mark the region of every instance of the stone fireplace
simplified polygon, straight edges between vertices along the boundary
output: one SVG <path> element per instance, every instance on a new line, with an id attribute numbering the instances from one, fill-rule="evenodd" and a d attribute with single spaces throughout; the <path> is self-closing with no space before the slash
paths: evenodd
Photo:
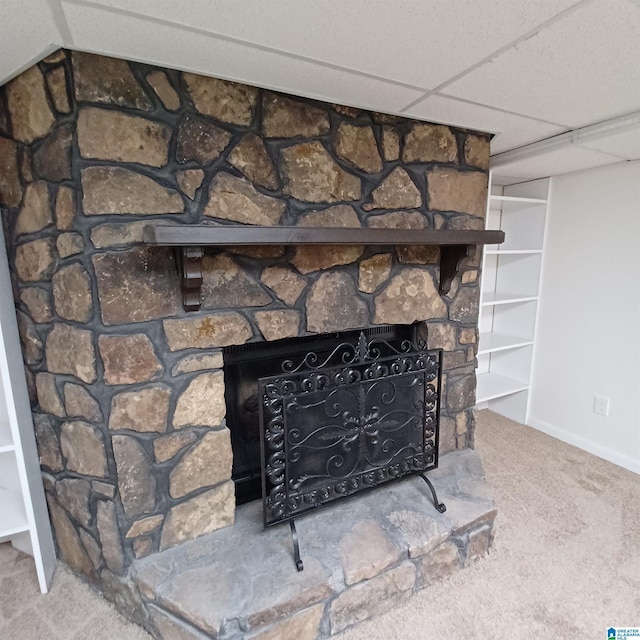
<path id="1" fill-rule="evenodd" d="M 473 446 L 480 250 L 470 257 L 446 294 L 439 293 L 439 246 L 254 246 L 205 249 L 200 310 L 187 313 L 182 304 L 181 284 L 173 249 L 145 244 L 144 230 L 149 224 L 188 225 L 197 224 L 453 230 L 483 230 L 490 142 L 483 134 L 284 95 L 221 80 L 82 53 L 58 51 L 0 89 L 0 203 L 46 494 L 60 557 L 76 571 L 101 586 L 127 610 L 126 589 L 135 562 L 232 526 L 236 515 L 230 438 L 227 430 L 222 348 L 230 346 L 393 324 L 417 324 L 430 349 L 443 349 L 440 434 L 440 456 Z"/>

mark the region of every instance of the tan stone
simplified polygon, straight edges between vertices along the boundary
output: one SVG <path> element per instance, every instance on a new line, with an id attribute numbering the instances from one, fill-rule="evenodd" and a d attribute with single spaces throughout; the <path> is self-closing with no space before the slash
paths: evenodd
<path id="1" fill-rule="evenodd" d="M 148 534 L 162 524 L 164 517 L 163 515 L 156 515 L 143 518 L 134 522 L 127 532 L 125 537 L 129 539 Z"/>
<path id="2" fill-rule="evenodd" d="M 26 306 L 31 316 L 36 323 L 40 323 L 49 322 L 52 318 L 52 310 L 51 297 L 47 291 L 38 287 L 24 287 L 20 289 L 20 299 Z"/>
<path id="3" fill-rule="evenodd" d="M 157 70 L 147 74 L 147 80 L 158 96 L 166 109 L 173 111 L 177 111 L 181 105 L 179 95 L 173 87 L 164 72 Z"/>
<path id="4" fill-rule="evenodd" d="M 162 167 L 167 164 L 169 143 L 171 135 L 170 127 L 142 117 L 128 115 L 117 111 L 94 107 L 84 107 L 79 111 L 77 130 L 78 144 L 81 156 L 85 158 L 137 163 L 155 167 Z"/>
<path id="5" fill-rule="evenodd" d="M 71 111 L 71 107 L 67 87 L 65 66 L 59 66 L 46 73 L 46 78 L 47 84 L 56 110 L 60 113 L 66 114 Z"/>
<path id="6" fill-rule="evenodd" d="M 299 200 L 310 202 L 334 202 L 356 200 L 361 198 L 361 180 L 356 176 L 347 172 L 336 163 L 319 141 L 314 141 L 287 147 L 281 150 L 281 169 L 284 181 L 283 192 Z"/>
<path id="7" fill-rule="evenodd" d="M 101 409 L 98 403 L 84 387 L 73 383 L 66 383 L 63 390 L 64 394 L 64 401 L 67 415 L 71 417 L 80 417 L 92 422 L 101 422 L 103 418 Z"/>
<path id="8" fill-rule="evenodd" d="M 89 534 L 85 529 L 81 528 L 79 530 L 79 536 L 82 542 L 82 544 L 88 555 L 95 570 L 99 570 L 102 564 L 102 555 L 100 547 L 91 534 Z"/>
<path id="9" fill-rule="evenodd" d="M 185 319 L 165 320 L 163 326 L 170 352 L 190 348 L 206 349 L 244 343 L 252 337 L 252 331 L 246 319 L 238 313 L 230 312 Z"/>
<path id="10" fill-rule="evenodd" d="M 430 322 L 427 324 L 428 340 L 429 349 L 441 349 L 449 351 L 453 350 L 456 345 L 456 327 L 450 323 L 444 322 Z"/>
<path id="11" fill-rule="evenodd" d="M 48 64 L 53 64 L 64 61 L 66 58 L 66 54 L 63 49 L 59 49 L 43 59 L 43 63 L 44 62 Z"/>
<path id="12" fill-rule="evenodd" d="M 186 356 L 177 362 L 172 369 L 172 376 L 204 370 L 211 369 L 219 369 L 223 367 L 223 357 L 221 352 L 193 355 Z"/>
<path id="13" fill-rule="evenodd" d="M 293 99 L 283 95 L 269 92 L 264 94 L 262 109 L 262 128 L 264 135 L 268 138 L 280 138 L 313 137 L 327 133 L 330 126 L 327 112 L 306 102 Z"/>
<path id="14" fill-rule="evenodd" d="M 392 262 L 392 258 L 391 254 L 377 254 L 365 260 L 362 260 L 359 266 L 359 289 L 366 293 L 372 293 L 384 282 L 388 279 L 391 270 Z"/>
<path id="15" fill-rule="evenodd" d="M 340 556 L 346 584 L 351 585 L 374 577 L 400 561 L 406 552 L 395 544 L 377 521 L 370 519 L 358 522 L 344 535 L 339 544 Z"/>
<path id="16" fill-rule="evenodd" d="M 228 156 L 228 162 L 242 173 L 253 183 L 268 189 L 273 190 L 279 186 L 279 179 L 276 170 L 261 138 L 253 133 L 248 133 L 241 140 Z"/>
<path id="17" fill-rule="evenodd" d="M 163 525 L 160 544 L 161 550 L 171 547 L 183 541 L 190 540 L 230 525 L 234 523 L 235 501 L 235 491 L 233 482 L 229 481 L 181 503 L 173 507 L 168 514 Z"/>
<path id="18" fill-rule="evenodd" d="M 176 152 L 176 160 L 181 163 L 195 161 L 202 165 L 208 165 L 217 159 L 230 142 L 232 136 L 228 132 L 208 121 L 198 117 L 186 114 L 179 125 Z"/>
<path id="19" fill-rule="evenodd" d="M 40 464 L 55 473 L 62 471 L 64 467 L 60 449 L 60 444 L 58 436 L 51 425 L 51 421 L 50 417 L 42 414 L 34 413 L 33 417 L 35 433 Z"/>
<path id="20" fill-rule="evenodd" d="M 297 226 L 309 227 L 348 228 L 357 228 L 362 226 L 354 207 L 350 205 L 335 205 L 305 214 L 297 221 Z"/>
<path id="21" fill-rule="evenodd" d="M 341 123 L 338 128 L 336 142 L 336 153 L 342 158 L 358 168 L 369 173 L 376 173 L 382 170 L 383 165 L 372 128 L 369 126 L 358 126 L 346 123 Z"/>
<path id="22" fill-rule="evenodd" d="M 91 228 L 91 241 L 96 249 L 118 246 L 123 246 L 142 243 L 144 230 L 149 224 L 147 221 L 136 221 L 138 222 L 115 223 L 108 223 Z"/>
<path id="23" fill-rule="evenodd" d="M 150 339 L 144 334 L 135 334 L 125 336 L 103 335 L 99 337 L 98 346 L 104 365 L 104 381 L 109 385 L 132 384 L 156 379 L 161 375 L 163 368 L 157 357 Z"/>
<path id="24" fill-rule="evenodd" d="M 449 211 L 454 211 L 484 218 L 486 213 L 486 204 L 488 193 L 488 179 L 486 174 L 478 172 L 462 172 L 452 168 L 435 168 L 427 173 L 427 180 L 429 200 L 429 206 L 430 210 Z"/>
<path id="25" fill-rule="evenodd" d="M 78 329 L 68 324 L 56 323 L 48 335 L 46 341 L 46 358 L 49 372 L 72 375 L 87 383 L 93 383 L 96 379 L 96 358 L 92 333 L 87 330 Z"/>
<path id="26" fill-rule="evenodd" d="M 72 57 L 75 93 L 76 99 L 80 102 L 89 102 L 102 103 L 147 110 L 152 109 L 152 104 L 135 78 L 127 62 L 123 60 L 76 51 L 72 51 Z"/>
<path id="27" fill-rule="evenodd" d="M 408 209 L 422 207 L 422 198 L 418 189 L 406 171 L 400 167 L 396 167 L 372 193 L 372 203 L 363 206 L 363 209 L 368 211 L 376 209 L 392 209 L 403 208 Z"/>
<path id="28" fill-rule="evenodd" d="M 472 271 L 467 270 L 463 272 L 461 279 L 461 284 L 470 284 L 476 282 L 478 278 L 478 272 L 474 270 Z"/>
<path id="29" fill-rule="evenodd" d="M 426 586 L 454 573 L 461 565 L 458 548 L 453 541 L 446 541 L 430 553 L 423 556 L 416 563 L 419 586 Z"/>
<path id="30" fill-rule="evenodd" d="M 217 371 L 199 375 L 190 382 L 188 386 L 178 398 L 173 419 L 173 428 L 181 428 L 191 426 L 203 426 L 216 427 L 220 425 L 224 419 L 226 411 L 224 393 L 224 378 L 221 371 Z"/>
<path id="31" fill-rule="evenodd" d="M 450 305 L 450 316 L 451 320 L 466 324 L 476 324 L 479 312 L 479 288 L 476 286 L 472 287 L 460 287 L 454 299 Z"/>
<path id="32" fill-rule="evenodd" d="M 399 159 L 400 153 L 400 137 L 397 129 L 389 125 L 385 125 L 382 129 L 382 149 L 385 161 L 394 161 Z"/>
<path id="33" fill-rule="evenodd" d="M 114 431 L 124 429 L 140 432 L 148 432 L 165 433 L 167 428 L 169 404 L 171 393 L 170 389 L 160 386 L 152 386 L 128 392 L 122 392 L 115 395 L 112 400 L 109 422 L 109 429 Z"/>
<path id="34" fill-rule="evenodd" d="M 273 290 L 277 297 L 288 305 L 293 305 L 300 296 L 306 285 L 306 281 L 293 271 L 285 267 L 279 266 L 271 266 L 265 268 L 262 273 L 261 280 L 264 284 Z"/>
<path id="35" fill-rule="evenodd" d="M 421 213 L 416 211 L 413 212 L 399 211 L 389 213 L 369 216 L 366 221 L 368 226 L 372 228 L 407 229 L 423 229 L 427 227 L 428 221 L 426 217 Z"/>
<path id="36" fill-rule="evenodd" d="M 176 172 L 176 179 L 179 187 L 183 193 L 192 200 L 194 199 L 197 191 L 201 185 L 204 178 L 204 172 L 200 169 L 188 169 Z"/>
<path id="37" fill-rule="evenodd" d="M 488 170 L 490 158 L 490 143 L 488 137 L 471 134 L 468 134 L 465 141 L 464 150 L 465 164 L 485 170 Z"/>
<path id="38" fill-rule="evenodd" d="M 140 558 L 145 557 L 150 554 L 153 550 L 153 540 L 149 537 L 141 537 L 133 540 L 133 544 L 132 545 L 134 554 L 136 558 Z"/>
<path id="39" fill-rule="evenodd" d="M 35 378 L 39 405 L 42 411 L 63 418 L 66 414 L 56 386 L 55 376 L 46 372 L 41 372 L 36 374 Z"/>
<path id="40" fill-rule="evenodd" d="M 483 527 L 478 530 L 474 531 L 469 534 L 469 541 L 468 546 L 467 561 L 472 562 L 484 556 L 488 553 L 492 540 L 490 527 Z"/>
<path id="41" fill-rule="evenodd" d="M 447 126 L 427 123 L 415 123 L 405 138 L 403 153 L 403 162 L 458 162 L 458 155 L 457 141 L 454 134 Z"/>
<path id="42" fill-rule="evenodd" d="M 107 477 L 108 470 L 103 437 L 100 431 L 95 427 L 83 421 L 69 421 L 63 423 L 61 427 L 61 449 L 67 463 L 67 470 L 86 475 L 103 478 Z"/>
<path id="43" fill-rule="evenodd" d="M 362 110 L 357 108 L 343 105 L 335 104 L 335 103 L 331 105 L 334 110 L 335 111 L 340 114 L 354 119 L 358 117 L 362 112 Z"/>
<path id="44" fill-rule="evenodd" d="M 189 94 L 197 111 L 203 114 L 227 123 L 247 126 L 251 123 L 257 102 L 258 92 L 254 87 L 223 80 L 207 77 L 190 73 L 183 73 L 182 77 L 186 85 Z"/>
<path id="45" fill-rule="evenodd" d="M 340 272 L 329 272 L 321 275 L 311 288 L 307 296 L 306 304 L 307 324 L 307 331 L 314 333 L 324 333 L 367 326 L 369 324 L 368 309 L 366 303 L 358 297 L 354 282 L 348 274 Z"/>
<path id="46" fill-rule="evenodd" d="M 19 206 L 22 196 L 22 187 L 20 183 L 17 153 L 17 146 L 15 142 L 4 137 L 0 137 L 0 203 L 4 204 L 9 207 L 15 207 Z"/>
<path id="47" fill-rule="evenodd" d="M 324 610 L 324 605 L 319 604 L 294 615 L 281 622 L 278 623 L 266 630 L 253 635 L 249 636 L 250 640 L 282 640 L 286 639 L 305 640 L 316 640 L 320 635 L 320 624 Z"/>
<path id="48" fill-rule="evenodd" d="M 22 144 L 20 166 L 20 171 L 22 178 L 23 182 L 27 183 L 32 182 L 35 180 L 33 172 L 32 159 L 33 154 L 30 147 Z"/>
<path id="49" fill-rule="evenodd" d="M 46 182 L 39 181 L 27 185 L 25 191 L 23 203 L 16 221 L 15 230 L 15 236 L 39 231 L 53 223 L 51 208 L 49 198 L 49 192 Z"/>
<path id="50" fill-rule="evenodd" d="M 447 539 L 451 534 L 451 529 L 435 519 L 425 511 L 402 510 L 392 512 L 389 516 L 390 522 L 396 527 L 404 542 L 408 546 L 409 558 L 418 558 L 429 553 Z"/>
<path id="51" fill-rule="evenodd" d="M 90 278 L 83 266 L 79 263 L 76 263 L 63 267 L 52 277 L 52 288 L 55 307 L 57 314 L 64 319 L 84 323 L 88 322 L 92 316 L 93 308 Z"/>
<path id="52" fill-rule="evenodd" d="M 85 215 L 125 214 L 138 215 L 154 215 L 166 213 L 183 213 L 184 205 L 181 197 L 176 191 L 164 187 L 147 176 L 119 167 L 94 166 L 85 168 L 81 172 L 83 195 L 82 205 Z"/>
<path id="53" fill-rule="evenodd" d="M 67 123 L 58 126 L 33 152 L 33 169 L 39 178 L 53 182 L 59 182 L 72 179 L 72 146 L 75 128 L 73 124 Z"/>
<path id="54" fill-rule="evenodd" d="M 459 340 L 460 344 L 476 344 L 478 337 L 477 330 L 474 328 L 461 328 L 459 331 Z"/>
<path id="55" fill-rule="evenodd" d="M 421 246 L 410 245 L 408 246 L 398 246 L 396 249 L 398 257 L 398 261 L 402 264 L 437 265 L 440 261 L 440 247 L 432 245 L 425 245 Z"/>
<path id="56" fill-rule="evenodd" d="M 42 342 L 33 322 L 27 315 L 20 311 L 17 312 L 18 329 L 25 362 L 32 365 L 39 363 L 43 355 Z"/>
<path id="57" fill-rule="evenodd" d="M 11 118 L 14 139 L 20 142 L 30 143 L 47 135 L 50 131 L 55 121 L 54 115 L 48 105 L 45 90 L 44 78 L 37 66 L 32 66 L 8 84 L 6 88 L 7 103 Z"/>
<path id="58" fill-rule="evenodd" d="M 155 460 L 160 463 L 165 462 L 173 457 L 184 448 L 197 440 L 198 436 L 196 432 L 192 430 L 182 430 L 177 432 L 172 433 L 154 439 L 153 444 Z"/>
<path id="59" fill-rule="evenodd" d="M 300 312 L 293 310 L 274 310 L 270 311 L 258 311 L 254 314 L 256 323 L 265 340 L 277 340 L 290 337 L 295 337 L 299 335 L 300 317 Z"/>
<path id="60" fill-rule="evenodd" d="M 112 501 L 106 501 L 98 500 L 96 506 L 96 522 L 103 556 L 106 564 L 109 569 L 118 575 L 122 574 L 124 567 L 124 554 L 120 537 L 115 507 Z"/>
<path id="61" fill-rule="evenodd" d="M 351 246 L 347 245 L 305 245 L 296 247 L 294 256 L 290 261 L 296 268 L 301 273 L 306 275 L 315 271 L 327 269 L 334 266 L 348 264 L 355 262 L 364 253 L 364 246 L 360 245 Z"/>
<path id="62" fill-rule="evenodd" d="M 203 212 L 205 216 L 225 219 L 248 224 L 272 226 L 278 224 L 286 207 L 285 203 L 277 199 L 266 196 L 258 192 L 249 181 L 236 177 L 224 172 L 219 172 L 215 176 L 209 189 L 208 201 Z"/>
<path id="63" fill-rule="evenodd" d="M 116 461 L 119 493 L 126 516 L 130 519 L 136 518 L 144 514 L 154 512 L 156 501 L 156 482 L 154 477 L 151 463 L 139 442 L 133 437 L 122 435 L 114 435 L 112 439 L 114 455 Z"/>
<path id="64" fill-rule="evenodd" d="M 375 307 L 374 324 L 410 324 L 418 320 L 445 318 L 447 313 L 447 308 L 442 300 L 434 283 L 432 275 L 426 270 L 408 267 L 399 272 L 375 298 L 374 303 Z"/>
<path id="65" fill-rule="evenodd" d="M 33 282 L 46 280 L 50 279 L 56 263 L 56 256 L 53 238 L 42 238 L 20 245 L 16 249 L 15 266 L 19 278 L 24 282 Z"/>
<path id="66" fill-rule="evenodd" d="M 57 237 L 56 244 L 56 248 L 60 257 L 65 258 L 82 253 L 84 250 L 84 241 L 82 237 L 79 233 L 62 233 Z"/>
<path id="67" fill-rule="evenodd" d="M 232 456 L 230 433 L 227 427 L 219 430 L 207 432 L 200 441 L 184 454 L 171 472 L 169 478 L 169 493 L 172 498 L 181 498 L 203 487 L 217 485 L 231 479 Z"/>
<path id="68" fill-rule="evenodd" d="M 56 225 L 59 230 L 68 230 L 72 228 L 75 218 L 75 196 L 74 192 L 71 188 L 64 186 L 60 186 L 57 193 L 55 210 L 56 212 Z"/>

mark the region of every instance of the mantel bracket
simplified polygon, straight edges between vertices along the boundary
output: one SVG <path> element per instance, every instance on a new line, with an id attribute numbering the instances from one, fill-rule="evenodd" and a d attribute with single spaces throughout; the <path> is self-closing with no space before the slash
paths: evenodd
<path id="1" fill-rule="evenodd" d="M 201 288 L 203 280 L 203 256 L 204 254 L 202 246 L 184 246 L 176 248 L 178 272 L 181 279 L 184 309 L 188 312 L 199 310 L 201 305 Z"/>
<path id="2" fill-rule="evenodd" d="M 470 255 L 470 250 L 474 245 L 464 244 L 466 245 L 444 245 L 440 247 L 440 282 L 439 291 L 441 295 L 448 294 L 451 288 L 454 279 L 463 269 Z"/>

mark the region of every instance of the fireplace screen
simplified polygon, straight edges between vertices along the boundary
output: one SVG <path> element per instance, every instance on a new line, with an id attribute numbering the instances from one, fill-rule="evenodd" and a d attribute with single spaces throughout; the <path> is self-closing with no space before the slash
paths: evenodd
<path id="1" fill-rule="evenodd" d="M 383 340 L 368 340 L 362 332 L 355 343 L 340 343 L 326 358 L 310 351 L 298 361 L 286 360 L 281 365 L 282 374 L 259 379 L 264 522 L 266 526 L 292 519 L 307 511 L 392 480 L 438 467 L 438 430 L 441 351 L 426 351 L 426 345 L 405 340 L 395 346 Z"/>

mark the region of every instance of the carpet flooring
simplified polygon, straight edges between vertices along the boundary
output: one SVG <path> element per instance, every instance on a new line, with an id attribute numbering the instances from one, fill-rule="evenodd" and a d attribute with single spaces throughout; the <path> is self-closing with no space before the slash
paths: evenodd
<path id="1" fill-rule="evenodd" d="M 491 554 L 449 578 L 419 592 L 405 604 L 335 637 L 341 640 L 427 640 L 439 638 L 538 640 L 542 638 L 604 639 L 609 626 L 640 626 L 640 476 L 485 410 L 479 416 L 475 442 L 498 506 L 496 539 Z M 0 640 L 149 640 L 145 631 L 125 621 L 106 601 L 62 566 L 58 568 L 50 594 L 44 596 L 39 593 L 32 560 L 5 544 L 0 545 Z"/>

